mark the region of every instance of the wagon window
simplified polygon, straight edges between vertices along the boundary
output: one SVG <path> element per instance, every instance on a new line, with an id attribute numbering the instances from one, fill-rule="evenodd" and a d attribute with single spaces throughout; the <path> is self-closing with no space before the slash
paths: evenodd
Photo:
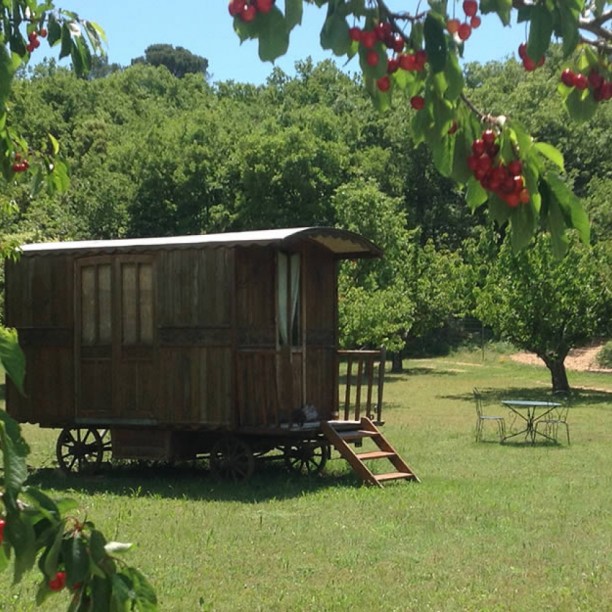
<path id="1" fill-rule="evenodd" d="M 152 266 L 148 263 L 125 263 L 121 267 L 122 311 L 122 341 L 123 345 L 144 344 L 151 344 L 153 340 L 153 295 Z"/>
<path id="2" fill-rule="evenodd" d="M 101 264 L 81 267 L 81 332 L 83 345 L 107 345 L 111 343 L 111 264 Z"/>
<path id="3" fill-rule="evenodd" d="M 277 296 L 279 341 L 282 346 L 294 345 L 300 344 L 300 258 L 299 254 L 278 253 L 278 262 Z"/>

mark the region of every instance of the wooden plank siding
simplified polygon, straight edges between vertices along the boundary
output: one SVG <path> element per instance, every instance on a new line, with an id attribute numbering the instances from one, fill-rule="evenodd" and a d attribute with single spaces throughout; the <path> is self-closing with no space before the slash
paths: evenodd
<path id="1" fill-rule="evenodd" d="M 336 285 L 337 265 L 332 254 L 320 248 L 312 246 L 305 250 L 305 261 L 303 282 L 305 311 L 305 350 L 306 354 L 305 371 L 306 403 L 316 407 L 322 419 L 334 418 L 337 411 L 337 378 L 336 369 L 337 321 L 337 290 Z"/>
<path id="2" fill-rule="evenodd" d="M 294 420 L 294 413 L 305 404 L 315 405 L 322 419 L 335 418 L 338 409 L 337 338 L 337 256 L 317 242 L 291 242 L 289 254 L 300 253 L 300 326 L 289 341 L 281 339 L 278 332 L 278 247 L 265 245 L 143 249 L 136 252 L 87 249 L 56 254 L 29 254 L 16 263 L 6 265 L 6 324 L 19 328 L 27 359 L 26 398 L 19 398 L 9 384 L 10 412 L 19 420 L 55 426 L 87 421 L 101 425 L 172 427 L 178 429 L 252 428 L 275 426 Z"/>
<path id="3" fill-rule="evenodd" d="M 74 416 L 74 305 L 72 298 L 74 291 L 72 259 L 69 255 L 58 255 L 53 257 L 39 258 L 22 257 L 18 262 L 6 262 L 5 287 L 5 321 L 8 326 L 18 328 L 20 335 L 20 342 L 26 358 L 25 396 L 20 395 L 9 379 L 6 386 L 7 406 L 10 414 L 19 421 L 44 424 L 60 422 L 71 422 Z"/>

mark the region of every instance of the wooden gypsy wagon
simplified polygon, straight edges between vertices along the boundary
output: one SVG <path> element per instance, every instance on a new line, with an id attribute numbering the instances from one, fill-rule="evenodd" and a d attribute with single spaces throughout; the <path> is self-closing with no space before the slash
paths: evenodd
<path id="1" fill-rule="evenodd" d="M 172 461 L 208 457 L 213 473 L 239 481 L 250 477 L 256 458 L 282 457 L 295 471 L 316 472 L 324 466 L 333 446 L 365 480 L 375 485 L 393 478 L 418 479 L 380 432 L 384 359 L 378 351 L 339 351 L 337 324 L 337 261 L 344 259 L 381 256 L 381 251 L 364 237 L 339 229 L 312 227 L 193 236 L 32 244 L 23 246 L 21 258 L 6 265 L 6 325 L 17 328 L 27 362 L 25 397 L 7 383 L 7 410 L 16 420 L 61 429 L 57 444 L 57 459 L 62 470 L 76 471 L 97 466 L 108 451 L 117 459 L 148 459 Z M 367 465 L 374 459 L 387 459 L 392 471 L 375 474 Z M 364 439 L 374 442 L 374 451 L 355 452 Z"/>

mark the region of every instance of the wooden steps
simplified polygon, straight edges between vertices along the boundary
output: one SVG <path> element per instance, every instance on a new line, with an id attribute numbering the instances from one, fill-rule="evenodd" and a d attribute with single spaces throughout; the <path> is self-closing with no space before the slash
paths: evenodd
<path id="1" fill-rule="evenodd" d="M 418 478 L 371 420 L 364 417 L 359 422 L 325 421 L 321 423 L 322 431 L 330 443 L 351 466 L 355 472 L 359 476 L 367 483 L 381 488 L 383 482 L 402 479 L 420 482 Z M 365 462 L 386 459 L 391 463 L 393 470 L 385 473 L 373 473 Z M 356 452 L 350 444 L 360 445 L 366 439 L 371 440 L 378 450 L 369 450 L 362 452 Z"/>

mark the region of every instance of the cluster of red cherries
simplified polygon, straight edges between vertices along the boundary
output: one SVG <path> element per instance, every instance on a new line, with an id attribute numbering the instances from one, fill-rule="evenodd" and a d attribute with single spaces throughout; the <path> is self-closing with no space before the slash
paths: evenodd
<path id="1" fill-rule="evenodd" d="M 525 70 L 530 72 L 543 65 L 545 61 L 545 57 L 543 54 L 538 61 L 534 61 L 527 53 L 527 47 L 526 43 L 520 43 L 518 50 L 518 54 L 522 62 L 523 66 Z"/>
<path id="2" fill-rule="evenodd" d="M 447 30 L 451 35 L 456 35 L 461 41 L 465 41 L 471 36 L 472 30 L 478 28 L 481 24 L 481 17 L 477 14 L 478 8 L 478 4 L 477 0 L 464 0 L 462 5 L 466 18 L 463 23 L 455 18 L 448 19 L 446 24 Z"/>
<path id="3" fill-rule="evenodd" d="M 26 46 L 26 50 L 31 53 L 40 46 L 40 42 L 39 37 L 44 39 L 47 35 L 47 30 L 44 28 L 42 28 L 38 31 L 33 31 L 29 33 L 28 38 L 28 43 Z"/>
<path id="4" fill-rule="evenodd" d="M 27 171 L 29 168 L 29 163 L 27 159 L 23 159 L 21 153 L 15 153 L 14 160 L 12 167 L 13 172 L 18 173 Z"/>
<path id="5" fill-rule="evenodd" d="M 389 75 L 400 69 L 408 71 L 422 72 L 428 59 L 425 50 L 419 50 L 409 53 L 404 53 L 405 41 L 401 35 L 393 32 L 392 24 L 383 21 L 378 23 L 373 29 L 367 30 L 354 26 L 349 29 L 349 36 L 351 40 L 360 44 L 366 51 L 365 59 L 367 64 L 372 67 L 377 66 L 381 60 L 381 56 L 374 48 L 377 43 L 382 43 L 396 55 L 387 59 L 387 74 L 379 78 L 376 83 L 379 90 L 385 92 L 391 88 L 391 81 Z"/>
<path id="6" fill-rule="evenodd" d="M 502 163 L 497 158 L 499 151 L 499 146 L 496 141 L 498 136 L 493 129 L 487 129 L 482 133 L 481 138 L 475 140 L 472 144 L 472 154 L 467 158 L 468 166 L 483 188 L 494 193 L 509 206 L 514 208 L 521 204 L 529 203 L 530 196 L 529 191 L 525 186 L 522 174 L 522 162 L 518 159 L 514 159 L 506 164 Z"/>
<path id="7" fill-rule="evenodd" d="M 231 16 L 240 18 L 243 22 L 252 22 L 258 14 L 266 14 L 270 12 L 275 4 L 275 0 L 230 0 L 228 9 Z"/>
<path id="8" fill-rule="evenodd" d="M 561 80 L 566 86 L 575 88 L 579 90 L 583 90 L 590 88 L 594 99 L 598 102 L 609 100 L 612 98 L 612 82 L 605 79 L 596 69 L 592 69 L 588 75 L 581 73 L 576 73 L 567 67 L 561 74 Z"/>

